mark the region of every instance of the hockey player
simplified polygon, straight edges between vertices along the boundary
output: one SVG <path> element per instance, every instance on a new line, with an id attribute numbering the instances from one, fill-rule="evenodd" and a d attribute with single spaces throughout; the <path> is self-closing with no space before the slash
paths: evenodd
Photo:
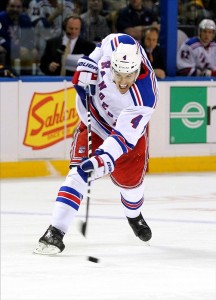
<path id="1" fill-rule="evenodd" d="M 92 181 L 109 173 L 112 180 L 120 189 L 120 195 L 126 217 L 135 234 L 143 241 L 149 241 L 152 235 L 151 230 L 145 221 L 141 213 L 141 209 L 144 199 L 144 191 L 143 182 L 148 160 L 148 141 L 147 126 L 155 107 L 158 96 L 158 90 L 155 75 L 144 50 L 131 36 L 124 34 L 109 34 L 88 57 L 82 57 L 78 62 L 77 69 L 72 81 L 78 93 L 77 100 L 77 109 L 81 122 L 74 135 L 71 151 L 71 168 L 59 191 L 55 204 L 51 224 L 45 233 L 39 240 L 39 245 L 33 252 L 41 254 L 56 254 L 63 251 L 65 247 L 62 240 L 77 212 L 81 202 L 87 196 L 87 176 L 90 171 Z M 91 99 L 90 104 L 92 128 L 92 149 L 94 154 L 91 158 L 82 160 L 87 156 L 87 145 L 88 139 L 86 126 L 87 122 L 86 101 L 85 92 L 86 86 L 90 86 Z"/>
<path id="2" fill-rule="evenodd" d="M 178 51 L 177 58 L 177 63 L 178 75 L 185 76 L 216 76 L 216 44 L 214 40 L 216 32 L 216 26 L 213 20 L 207 19 L 203 19 L 200 23 L 198 27 L 198 37 L 193 37 L 189 39 L 183 43 Z"/>

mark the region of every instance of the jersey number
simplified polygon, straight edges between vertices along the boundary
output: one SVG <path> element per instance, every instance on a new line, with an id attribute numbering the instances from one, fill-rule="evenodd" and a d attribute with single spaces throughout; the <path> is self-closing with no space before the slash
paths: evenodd
<path id="1" fill-rule="evenodd" d="M 138 115 L 138 116 L 134 118 L 131 120 L 132 126 L 133 128 L 137 128 L 137 125 L 138 127 L 140 120 L 144 117 L 142 115 Z"/>
<path id="2" fill-rule="evenodd" d="M 181 58 L 184 59 L 189 59 L 190 54 L 189 51 L 182 50 L 181 54 Z"/>

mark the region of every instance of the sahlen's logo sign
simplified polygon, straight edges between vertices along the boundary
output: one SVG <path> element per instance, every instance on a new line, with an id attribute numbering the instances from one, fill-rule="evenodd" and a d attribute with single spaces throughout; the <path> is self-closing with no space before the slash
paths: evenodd
<path id="1" fill-rule="evenodd" d="M 69 88 L 69 89 L 46 93 L 35 93 L 32 98 L 28 114 L 28 118 L 25 135 L 23 143 L 26 146 L 30 147 L 34 150 L 44 149 L 61 141 L 67 138 L 71 138 L 72 135 L 79 122 L 79 118 L 76 110 L 75 103 L 76 92 L 74 88 Z"/>
<path id="2" fill-rule="evenodd" d="M 170 93 L 170 144 L 199 143 L 216 143 L 216 97 L 215 99 L 216 88 L 196 87 L 172 87 Z"/>

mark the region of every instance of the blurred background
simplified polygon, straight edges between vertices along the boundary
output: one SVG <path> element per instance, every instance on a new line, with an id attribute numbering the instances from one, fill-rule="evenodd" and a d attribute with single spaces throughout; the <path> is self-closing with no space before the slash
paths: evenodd
<path id="1" fill-rule="evenodd" d="M 76 34 L 84 39 L 94 43 L 100 42 L 108 33 L 123 32 L 128 33 L 135 37 L 145 47 L 145 33 L 149 26 L 155 26 L 158 30 L 158 35 L 156 38 L 156 43 L 161 49 L 161 56 L 164 61 L 161 67 L 164 71 L 164 75 L 158 77 L 163 79 L 165 75 L 172 76 L 177 76 L 176 63 L 176 58 L 177 52 L 181 45 L 185 40 L 198 34 L 198 26 L 201 20 L 208 19 L 215 21 L 216 17 L 216 0 L 127 0 L 121 0 L 117 1 L 109 0 L 1 0 L 0 5 L 0 61 L 1 69 L 5 68 L 7 72 L 1 72 L 3 76 L 36 75 L 47 75 L 45 69 L 40 67 L 42 58 L 45 50 L 47 41 L 54 38 L 64 35 L 66 29 L 64 25 L 66 19 L 72 15 L 80 16 L 82 23 Z M 80 55 L 84 52 L 80 50 Z"/>

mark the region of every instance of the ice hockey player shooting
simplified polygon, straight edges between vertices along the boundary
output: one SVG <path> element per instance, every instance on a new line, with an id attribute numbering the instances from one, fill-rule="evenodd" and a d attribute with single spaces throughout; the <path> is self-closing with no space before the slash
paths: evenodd
<path id="1" fill-rule="evenodd" d="M 63 236 L 67 233 L 83 199 L 87 198 L 88 180 L 89 172 L 92 180 L 97 179 L 109 174 L 113 182 L 119 187 L 120 197 L 125 216 L 135 235 L 141 240 L 145 242 L 150 240 L 152 236 L 151 230 L 143 218 L 141 211 L 144 200 L 144 187 L 143 183 L 148 161 L 148 133 L 147 126 L 155 108 L 158 97 L 158 89 L 155 74 L 144 50 L 137 41 L 127 34 L 110 34 L 102 41 L 88 57 L 84 56 L 79 60 L 72 82 L 77 92 L 76 107 L 81 121 L 73 137 L 71 152 L 70 170 L 58 193 L 54 207 L 51 224 L 39 241 L 39 245 L 33 252 L 40 254 L 56 254 L 64 250 Z M 88 99 L 91 116 L 91 128 L 92 156 L 88 159 L 88 140 L 86 99 Z M 86 97 L 86 90 L 89 86 L 89 98 Z"/>

